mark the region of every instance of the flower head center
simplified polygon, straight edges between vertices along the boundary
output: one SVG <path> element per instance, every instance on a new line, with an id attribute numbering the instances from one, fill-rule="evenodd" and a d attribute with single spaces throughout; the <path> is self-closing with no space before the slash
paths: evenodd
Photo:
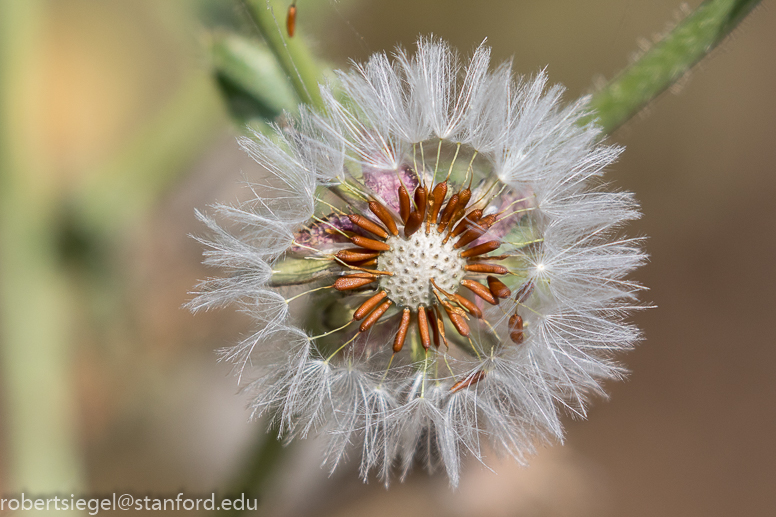
<path id="1" fill-rule="evenodd" d="M 460 251 L 455 249 L 452 242 L 444 242 L 444 236 L 433 229 L 429 233 L 418 231 L 406 239 L 399 236 L 389 237 L 385 242 L 392 247 L 380 256 L 377 268 L 394 274 L 380 278 L 380 285 L 390 299 L 400 307 L 408 307 L 415 310 L 421 305 L 427 307 L 434 304 L 436 299 L 431 281 L 432 278 L 438 287 L 450 293 L 456 293 L 465 274 L 466 260 L 460 256 Z"/>

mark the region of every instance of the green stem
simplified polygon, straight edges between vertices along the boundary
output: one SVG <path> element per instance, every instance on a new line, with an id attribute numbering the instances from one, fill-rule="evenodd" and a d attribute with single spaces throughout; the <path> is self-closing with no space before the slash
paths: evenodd
<path id="1" fill-rule="evenodd" d="M 288 76 L 300 100 L 317 108 L 322 108 L 323 104 L 318 85 L 321 73 L 309 49 L 299 35 L 293 38 L 286 37 L 285 30 L 285 10 L 280 3 L 273 0 L 246 0 L 246 4 L 251 15 L 267 44 L 274 54 L 280 65 Z"/>
<path id="2" fill-rule="evenodd" d="M 591 105 L 605 133 L 609 134 L 633 116 L 648 103 L 668 88 L 711 51 L 759 4 L 761 0 L 706 0 L 702 4 L 641 58 L 618 75 L 602 90 L 593 95 Z"/>
<path id="3" fill-rule="evenodd" d="M 26 109 L 31 104 L 30 84 L 36 80 L 33 76 L 42 26 L 43 5 L 31 0 L 7 0 L 0 2 L 0 359 L 4 392 L 4 426 L 7 430 L 9 461 L 4 464 L 13 482 L 6 489 L 43 493 L 79 491 L 85 489 L 77 432 L 77 408 L 72 367 L 74 351 L 71 327 L 74 318 L 71 286 L 56 253 L 56 243 L 51 224 L 60 194 L 38 157 L 37 141 L 29 134 L 31 127 Z"/>
<path id="4" fill-rule="evenodd" d="M 260 510 L 262 506 L 262 498 L 264 485 L 281 458 L 284 451 L 281 440 L 274 435 L 267 434 L 255 447 L 235 482 L 225 495 L 231 499 L 239 499 L 243 493 L 246 499 L 258 499 Z M 233 509 L 225 513 L 220 511 L 214 513 L 222 517 L 237 517 L 246 511 Z"/>

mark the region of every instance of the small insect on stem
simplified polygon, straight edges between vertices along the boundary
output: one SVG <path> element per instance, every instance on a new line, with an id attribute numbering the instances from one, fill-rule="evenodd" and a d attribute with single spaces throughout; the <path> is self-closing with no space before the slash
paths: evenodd
<path id="1" fill-rule="evenodd" d="M 294 36 L 295 32 L 296 16 L 297 12 L 296 3 L 295 0 L 289 7 L 287 13 L 287 21 L 286 19 L 287 27 L 287 31 L 290 38 Z"/>

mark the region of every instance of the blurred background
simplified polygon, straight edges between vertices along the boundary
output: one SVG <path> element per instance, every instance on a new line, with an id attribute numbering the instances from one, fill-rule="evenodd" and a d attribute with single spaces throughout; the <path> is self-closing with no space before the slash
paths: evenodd
<path id="1" fill-rule="evenodd" d="M 256 178 L 263 172 L 239 150 L 234 139 L 243 129 L 231 120 L 212 78 L 208 44 L 213 33 L 228 27 L 258 37 L 239 2 L 212 0 L 0 0 L 0 493 L 65 493 L 208 494 L 233 488 L 249 455 L 266 438 L 264 422 L 251 423 L 228 366 L 216 362 L 214 350 L 235 340 L 250 327 L 248 320 L 231 310 L 193 316 L 181 307 L 197 280 L 210 274 L 200 264 L 202 247 L 187 235 L 200 232 L 193 209 L 236 198 L 242 177 Z M 659 307 L 635 316 L 648 339 L 623 359 L 632 372 L 629 381 L 608 386 L 612 399 L 595 403 L 586 422 L 567 421 L 567 442 L 542 449 L 527 469 L 506 460 L 491 460 L 492 472 L 473 462 L 465 470 L 458 491 L 449 491 L 446 478 L 418 472 L 387 490 L 376 480 L 362 485 L 352 464 L 330 477 L 320 467 L 320 445 L 315 438 L 292 444 L 263 488 L 260 507 L 265 515 L 390 516 L 763 516 L 776 514 L 776 346 L 773 327 L 776 308 L 776 18 L 772 3 L 766 2 L 716 52 L 673 89 L 610 138 L 628 149 L 608 176 L 615 187 L 635 191 L 645 214 L 630 233 L 646 236 L 651 262 L 634 276 L 652 289 L 643 298 Z M 466 54 L 487 37 L 496 63 L 512 57 L 518 73 L 532 73 L 547 65 L 551 80 L 568 86 L 567 100 L 594 90 L 682 15 L 677 0 L 574 0 L 453 2 L 449 0 L 298 0 L 297 37 L 308 39 L 316 54 L 336 68 L 398 44 L 411 48 L 418 34 L 435 33 Z"/>

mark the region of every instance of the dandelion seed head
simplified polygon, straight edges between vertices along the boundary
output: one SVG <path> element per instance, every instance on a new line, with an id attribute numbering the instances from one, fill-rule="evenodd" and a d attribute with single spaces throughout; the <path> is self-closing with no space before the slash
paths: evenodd
<path id="1" fill-rule="evenodd" d="M 507 63 L 490 70 L 490 49 L 482 44 L 465 60 L 442 41 L 421 37 L 414 55 L 400 48 L 392 57 L 382 53 L 337 75 L 337 86 L 321 86 L 324 110 L 305 108 L 272 137 L 259 135 L 240 143 L 270 174 L 269 180 L 251 187 L 256 198 L 236 207 L 217 205 L 216 216 L 199 215 L 210 231 L 205 262 L 228 273 L 200 283 L 190 306 L 193 311 L 233 304 L 253 317 L 257 331 L 221 356 L 234 363 L 240 381 L 253 396 L 253 416 L 266 415 L 286 439 L 318 433 L 329 437 L 324 463 L 333 470 L 354 450 L 361 450 L 360 474 L 366 479 L 373 471 L 387 484 L 393 472 L 402 479 L 416 463 L 430 470 L 443 467 L 453 485 L 459 482 L 462 456 L 482 458 L 484 442 L 524 463 L 539 442 L 562 439 L 561 413 L 585 416 L 590 395 L 603 395 L 602 380 L 620 378 L 624 372 L 611 356 L 636 344 L 641 334 L 623 318 L 635 306 L 641 286 L 625 277 L 645 260 L 640 241 L 621 234 L 622 225 L 640 215 L 632 194 L 606 191 L 598 179 L 623 149 L 601 143 L 597 126 L 580 122 L 588 113 L 585 98 L 562 105 L 563 87 L 549 85 L 544 70 L 529 78 L 515 76 Z"/>

